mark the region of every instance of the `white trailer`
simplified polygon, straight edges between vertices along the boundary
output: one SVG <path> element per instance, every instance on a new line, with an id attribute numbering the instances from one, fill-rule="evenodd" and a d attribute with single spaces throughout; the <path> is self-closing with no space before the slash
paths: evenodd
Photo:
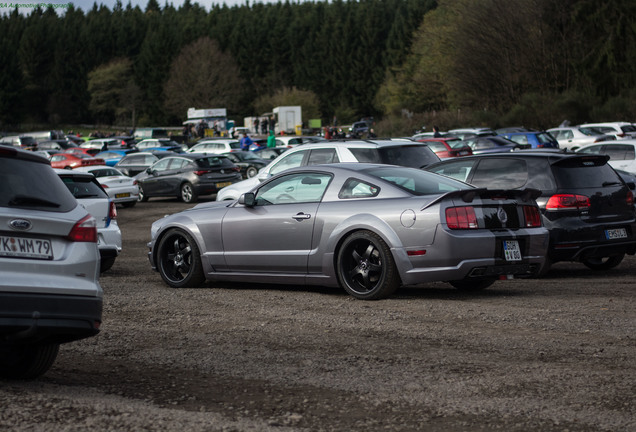
<path id="1" fill-rule="evenodd" d="M 282 131 L 287 134 L 296 134 L 300 135 L 302 130 L 302 123 L 301 106 L 282 106 L 273 108 L 273 112 L 275 119 L 275 133 L 279 135 Z"/>

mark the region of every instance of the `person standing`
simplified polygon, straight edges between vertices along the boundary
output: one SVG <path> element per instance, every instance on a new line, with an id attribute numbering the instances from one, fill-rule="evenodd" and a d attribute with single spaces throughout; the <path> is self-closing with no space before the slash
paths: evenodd
<path id="1" fill-rule="evenodd" d="M 252 139 L 251 139 L 247 133 L 246 132 L 240 142 L 241 146 L 241 149 L 245 151 L 249 151 L 250 147 L 253 143 Z"/>
<path id="2" fill-rule="evenodd" d="M 273 130 L 269 130 L 269 135 L 267 139 L 267 147 L 269 148 L 276 147 L 276 138 Z"/>

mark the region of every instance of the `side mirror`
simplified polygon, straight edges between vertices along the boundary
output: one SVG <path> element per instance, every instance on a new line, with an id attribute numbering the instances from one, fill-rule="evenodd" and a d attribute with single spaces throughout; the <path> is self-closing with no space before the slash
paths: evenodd
<path id="1" fill-rule="evenodd" d="M 256 205 L 256 201 L 255 194 L 252 192 L 247 192 L 239 197 L 238 203 L 241 204 L 245 205 L 247 207 L 253 207 Z"/>

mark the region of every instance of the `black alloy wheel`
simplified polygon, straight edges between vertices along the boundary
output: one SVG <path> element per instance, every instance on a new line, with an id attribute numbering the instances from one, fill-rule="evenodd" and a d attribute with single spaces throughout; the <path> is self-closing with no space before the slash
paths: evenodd
<path id="1" fill-rule="evenodd" d="M 183 230 L 172 228 L 160 239 L 157 249 L 157 264 L 159 272 L 163 280 L 173 288 L 194 287 L 199 287 L 205 280 L 205 276 L 203 272 L 199 248 L 193 238 Z"/>
<path id="2" fill-rule="evenodd" d="M 347 237 L 340 247 L 337 258 L 337 274 L 340 285 L 351 295 L 356 298 L 366 300 L 374 300 L 388 297 L 400 286 L 400 280 L 393 257 L 389 248 L 380 236 L 370 231 L 357 231 Z"/>

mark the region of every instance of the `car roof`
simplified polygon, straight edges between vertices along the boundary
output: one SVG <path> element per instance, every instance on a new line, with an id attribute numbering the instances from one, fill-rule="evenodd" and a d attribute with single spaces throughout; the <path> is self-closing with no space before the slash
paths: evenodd
<path id="1" fill-rule="evenodd" d="M 91 173 L 75 170 L 61 169 L 53 168 L 56 173 L 60 176 L 68 177 L 81 178 L 94 178 L 94 175 Z"/>
<path id="2" fill-rule="evenodd" d="M 398 139 L 356 140 L 328 140 L 303 144 L 301 148 L 305 149 L 310 148 L 339 147 L 344 147 L 375 148 L 390 147 L 408 145 L 423 145 L 420 142 L 406 138 L 400 138 Z"/>
<path id="3" fill-rule="evenodd" d="M 510 152 L 492 153 L 488 153 L 464 156 L 460 158 L 463 161 L 472 159 L 493 158 L 548 158 L 555 162 L 562 159 L 582 157 L 582 154 L 574 152 L 567 152 L 562 149 L 556 149 L 553 151 L 542 149 L 535 150 L 533 149 L 523 150 Z M 447 159 L 430 165 L 438 165 L 438 164 L 450 161 L 456 161 L 456 159 Z M 599 156 L 604 157 L 604 155 L 589 154 L 584 156 Z"/>

